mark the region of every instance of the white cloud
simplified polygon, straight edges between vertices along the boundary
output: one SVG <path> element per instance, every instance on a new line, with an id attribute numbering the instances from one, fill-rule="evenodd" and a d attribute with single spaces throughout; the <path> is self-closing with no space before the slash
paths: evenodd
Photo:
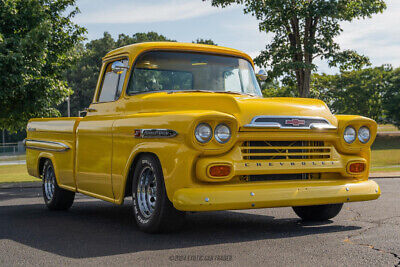
<path id="1" fill-rule="evenodd" d="M 95 29 L 95 34 L 91 33 L 98 39 L 105 30 L 113 34 L 117 34 L 121 32 L 130 33 L 137 31 L 144 31 L 153 30 L 177 40 L 193 40 L 200 36 L 211 38 L 221 45 L 236 48 L 247 52 L 253 57 L 257 56 L 270 40 L 272 36 L 258 32 L 258 21 L 249 14 L 243 15 L 242 5 L 234 5 L 223 9 L 211 6 L 211 1 L 191 0 L 123 0 L 114 1 L 104 0 L 78 0 L 77 3 L 82 12 L 74 19 L 78 24 L 88 27 L 90 33 Z M 388 7 L 383 14 L 378 14 L 364 20 L 359 20 L 348 23 L 342 23 L 344 32 L 336 39 L 342 49 L 352 49 L 369 57 L 375 66 L 390 62 L 396 67 L 400 66 L 400 0 L 386 0 Z M 330 72 L 336 72 L 336 69 L 330 69 L 325 62 L 316 61 L 321 71 Z"/>
<path id="2" fill-rule="evenodd" d="M 238 7 L 236 6 L 222 9 L 211 6 L 210 1 L 204 2 L 200 0 L 172 0 L 170 1 L 157 1 L 157 3 L 140 1 L 126 1 L 119 2 L 99 1 L 97 5 L 93 7 L 93 2 L 89 5 L 80 5 L 82 13 L 76 16 L 75 22 L 81 24 L 93 24 L 106 23 L 115 24 L 138 23 L 147 23 L 173 21 L 200 17 L 225 11 Z M 82 0 L 81 3 L 85 2 Z"/>
<path id="3" fill-rule="evenodd" d="M 371 58 L 373 65 L 380 65 L 386 63 L 390 63 L 396 66 L 400 66 L 400 1 L 392 0 L 388 0 L 387 3 L 388 8 L 381 14 L 374 15 L 370 18 L 363 20 L 354 21 L 350 23 L 343 23 L 343 33 L 336 39 L 343 49 L 352 49 Z"/>

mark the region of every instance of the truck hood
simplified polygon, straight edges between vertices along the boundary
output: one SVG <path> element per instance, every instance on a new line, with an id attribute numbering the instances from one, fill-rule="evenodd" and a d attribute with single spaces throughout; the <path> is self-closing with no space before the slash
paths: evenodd
<path id="1" fill-rule="evenodd" d="M 174 110 L 213 110 L 230 114 L 236 117 L 240 126 L 249 124 L 255 116 L 260 116 L 264 115 L 271 116 L 289 116 L 320 117 L 329 121 L 332 125 L 337 126 L 337 119 L 330 111 L 324 102 L 315 99 L 303 98 L 289 98 L 285 97 L 269 98 L 264 98 L 251 96 L 212 92 L 185 92 L 171 93 L 162 92 L 149 94 L 137 95 L 142 99 L 135 104 L 140 104 L 140 108 L 141 112 L 162 112 Z"/>

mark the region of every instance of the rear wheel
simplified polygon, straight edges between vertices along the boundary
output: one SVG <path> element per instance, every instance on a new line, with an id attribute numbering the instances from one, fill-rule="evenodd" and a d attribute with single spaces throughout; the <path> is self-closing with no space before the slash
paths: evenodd
<path id="1" fill-rule="evenodd" d="M 75 194 L 74 192 L 68 191 L 59 187 L 57 183 L 56 177 L 53 164 L 52 164 L 51 160 L 46 160 L 43 167 L 43 185 L 42 183 L 43 196 L 46 206 L 51 210 L 65 210 L 69 209 L 72 205 L 74 200 Z"/>
<path id="2" fill-rule="evenodd" d="M 163 232 L 167 232 L 177 230 L 183 225 L 185 213 L 181 211 L 176 210 L 173 205 L 169 200 L 167 196 L 161 166 L 157 158 L 150 155 L 145 155 L 140 157 L 135 167 L 134 175 L 132 185 L 133 210 L 135 219 L 138 226 L 142 231 L 150 233 Z"/>
<path id="3" fill-rule="evenodd" d="M 306 221 L 325 221 L 330 219 L 333 218 L 338 215 L 341 210 L 343 206 L 343 202 L 339 204 L 318 205 L 314 206 L 299 206 L 293 207 L 294 212 L 303 220 Z"/>

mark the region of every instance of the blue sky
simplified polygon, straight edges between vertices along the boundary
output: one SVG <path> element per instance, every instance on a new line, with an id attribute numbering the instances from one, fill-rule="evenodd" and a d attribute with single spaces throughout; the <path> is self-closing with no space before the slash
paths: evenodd
<path id="1" fill-rule="evenodd" d="M 269 39 L 269 35 L 258 31 L 258 22 L 250 15 L 244 15 L 242 7 L 238 5 L 223 9 L 210 6 L 210 1 L 192 0 L 148 0 L 144 1 L 132 0 L 78 0 L 77 4 L 82 12 L 74 18 L 75 22 L 87 28 L 88 32 L 87 36 L 88 40 L 100 38 L 106 30 L 115 37 L 122 33 L 131 35 L 137 32 L 155 31 L 169 38 L 184 42 L 190 42 L 198 38 L 210 38 L 219 45 L 235 48 L 243 51 L 254 57 L 264 48 Z M 343 34 L 336 39 L 343 49 L 353 49 L 370 57 L 373 66 L 388 63 L 400 67 L 400 0 L 387 0 L 388 9 L 382 14 L 375 15 L 370 19 L 355 21 L 351 23 L 343 23 Z M 334 73 L 336 70 L 330 70 L 324 62 L 318 62 L 320 72 Z"/>

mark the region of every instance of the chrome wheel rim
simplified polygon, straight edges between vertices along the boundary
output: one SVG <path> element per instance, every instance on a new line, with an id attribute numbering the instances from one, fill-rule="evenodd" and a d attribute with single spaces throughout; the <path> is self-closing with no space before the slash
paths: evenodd
<path id="1" fill-rule="evenodd" d="M 155 174 L 150 167 L 145 167 L 141 172 L 138 180 L 137 193 L 137 199 L 138 207 L 140 212 L 143 217 L 148 218 L 153 214 L 156 205 L 157 195 L 157 182 Z"/>
<path id="2" fill-rule="evenodd" d="M 55 175 L 53 170 L 52 167 L 48 167 L 45 173 L 44 178 L 44 188 L 45 194 L 47 199 L 50 200 L 53 198 L 55 187 Z"/>

